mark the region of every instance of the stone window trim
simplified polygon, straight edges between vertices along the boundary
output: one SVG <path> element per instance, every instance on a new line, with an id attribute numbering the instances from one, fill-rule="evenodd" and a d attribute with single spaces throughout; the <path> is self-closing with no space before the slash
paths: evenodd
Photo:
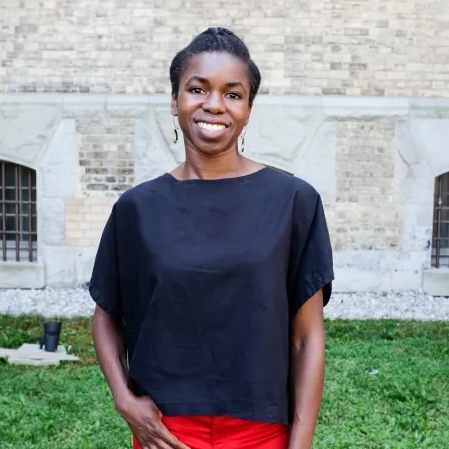
<path id="1" fill-rule="evenodd" d="M 433 268 L 440 268 L 444 267 L 449 268 L 449 172 L 438 176 L 435 180 L 434 206 L 433 223 L 432 248 L 432 257 L 431 264 Z"/>
<path id="2" fill-rule="evenodd" d="M 25 166 L 0 159 L 0 263 L 11 262 L 37 262 L 37 202 L 36 171 Z"/>

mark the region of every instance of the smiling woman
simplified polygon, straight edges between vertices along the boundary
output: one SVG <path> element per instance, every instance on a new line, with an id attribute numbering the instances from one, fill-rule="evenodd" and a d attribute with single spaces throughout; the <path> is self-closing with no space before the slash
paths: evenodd
<path id="1" fill-rule="evenodd" d="M 172 104 L 172 114 L 178 117 L 180 126 L 183 132 L 186 151 L 191 157 L 195 154 L 213 155 L 236 151 L 238 138 L 249 119 L 251 108 L 249 101 L 250 93 L 250 88 L 247 65 L 236 57 L 226 53 L 213 52 L 200 54 L 192 57 L 184 73 L 180 78 L 178 91 L 173 93 Z"/>
<path id="2" fill-rule="evenodd" d="M 97 304 L 93 325 L 94 342 L 100 364 L 113 395 L 116 408 L 133 431 L 135 448 L 210 449 L 310 449 L 322 397 L 324 361 L 323 307 L 330 297 L 333 274 L 330 241 L 320 197 L 314 188 L 302 180 L 262 165 L 243 156 L 238 148 L 238 136 L 243 136 L 261 80 L 260 74 L 244 43 L 231 31 L 221 28 L 210 28 L 198 36 L 174 57 L 170 70 L 172 89 L 171 109 L 183 132 L 186 161 L 168 173 L 125 192 L 114 206 L 100 242 L 90 286 L 90 293 Z"/>
<path id="3" fill-rule="evenodd" d="M 248 123 L 254 99 L 260 86 L 261 78 L 259 70 L 251 58 L 248 49 L 240 39 L 228 30 L 220 28 L 212 28 L 199 35 L 191 44 L 177 54 L 173 60 L 170 69 L 170 77 L 172 88 L 172 114 L 178 117 L 180 126 L 183 132 L 187 158 L 193 157 L 197 160 L 201 160 L 199 153 L 209 155 L 235 153 L 238 139 L 245 127 Z M 258 163 L 245 168 L 254 171 L 262 167 Z M 173 173 L 178 175 L 182 178 L 183 173 Z"/>

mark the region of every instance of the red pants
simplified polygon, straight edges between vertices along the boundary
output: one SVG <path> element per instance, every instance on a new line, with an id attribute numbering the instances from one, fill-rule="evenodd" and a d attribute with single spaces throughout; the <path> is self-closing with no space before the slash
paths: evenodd
<path id="1" fill-rule="evenodd" d="M 192 449 L 286 449 L 288 444 L 288 426 L 282 424 L 264 423 L 254 422 L 232 417 L 210 416 L 187 416 L 185 417 L 162 417 L 162 421 L 169 431 L 173 434 L 182 442 Z M 133 449 L 142 449 L 135 438 L 133 440 Z"/>

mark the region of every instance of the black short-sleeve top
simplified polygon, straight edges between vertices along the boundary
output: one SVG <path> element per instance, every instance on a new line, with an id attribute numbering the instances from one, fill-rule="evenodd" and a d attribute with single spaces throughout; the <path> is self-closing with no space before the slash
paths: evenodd
<path id="1" fill-rule="evenodd" d="M 168 173 L 124 192 L 114 206 L 101 238 L 90 284 L 90 293 L 98 305 L 115 319 L 124 323 L 130 376 L 136 395 L 150 395 L 164 415 L 227 415 L 255 421 L 289 423 L 289 334 L 291 321 L 296 311 L 322 287 L 325 305 L 329 299 L 333 277 L 332 251 L 321 199 L 315 189 L 303 180 L 267 167 L 247 176 L 215 180 L 177 180 Z"/>

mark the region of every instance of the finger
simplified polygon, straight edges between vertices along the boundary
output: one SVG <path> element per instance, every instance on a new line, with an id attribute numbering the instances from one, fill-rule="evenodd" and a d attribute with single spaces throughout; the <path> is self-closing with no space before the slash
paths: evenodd
<path id="1" fill-rule="evenodd" d="M 157 443 L 153 441 L 153 442 L 148 444 L 144 446 L 140 446 L 143 448 L 141 449 L 159 449 L 160 447 Z"/>
<path id="2" fill-rule="evenodd" d="M 158 449 L 153 438 L 147 438 L 147 435 L 145 435 L 137 434 L 140 436 L 136 436 L 136 438 L 138 442 L 141 449 Z"/>
<path id="3" fill-rule="evenodd" d="M 144 449 L 155 449 L 155 448 L 150 442 L 149 444 L 144 442 L 141 442 L 141 440 L 138 440 L 139 448 Z"/>
<path id="4" fill-rule="evenodd" d="M 139 448 L 144 449 L 153 449 L 152 446 L 148 445 L 147 444 L 138 442 L 139 446 Z"/>
<path id="5" fill-rule="evenodd" d="M 172 447 L 167 444 L 160 436 L 161 432 L 159 428 L 157 430 L 153 429 L 148 433 L 148 431 L 143 431 L 139 433 L 139 437 L 138 441 L 142 441 L 140 445 L 142 449 L 172 449 Z"/>
<path id="6" fill-rule="evenodd" d="M 158 439 L 156 445 L 157 443 L 157 449 L 172 449 L 172 446 L 171 446 L 165 442 L 161 439 Z"/>
<path id="7" fill-rule="evenodd" d="M 161 425 L 160 434 L 160 438 L 166 443 L 169 445 L 170 449 L 191 449 L 191 448 L 180 441 L 162 424 Z"/>

